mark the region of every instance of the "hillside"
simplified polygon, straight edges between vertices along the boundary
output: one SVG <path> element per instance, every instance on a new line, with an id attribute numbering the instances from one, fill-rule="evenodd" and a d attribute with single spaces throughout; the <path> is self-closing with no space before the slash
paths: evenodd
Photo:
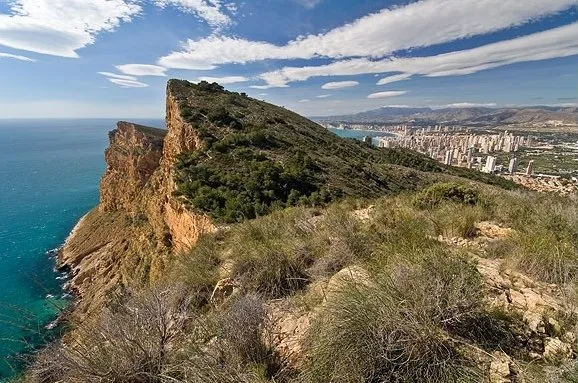
<path id="1" fill-rule="evenodd" d="M 326 122 L 374 123 L 395 123 L 424 125 L 449 124 L 479 126 L 506 125 L 529 124 L 527 125 L 542 124 L 551 126 L 564 125 L 574 126 L 578 125 L 578 109 L 570 107 L 558 107 L 537 106 L 533 107 L 507 108 L 494 108 L 472 107 L 436 109 L 426 108 L 408 108 L 386 107 L 356 114 L 330 117 L 319 117 L 314 120 Z"/>
<path id="2" fill-rule="evenodd" d="M 167 89 L 167 131 L 121 121 L 111 133 L 99 205 L 79 222 L 59 255 L 60 265 L 71 270 L 70 288 L 76 293 L 76 304 L 64 319 L 64 336 L 34 358 L 28 379 L 33 382 L 342 382 L 363 381 L 454 382 L 459 376 L 484 383 L 497 359 L 506 375 L 521 376 L 520 366 L 531 368 L 533 361 L 551 367 L 555 358 L 566 365 L 577 349 L 571 339 L 575 322 L 571 296 L 576 267 L 575 202 L 527 194 L 501 178 L 442 165 L 408 150 L 381 150 L 354 140 L 341 139 L 315 123 L 289 111 L 210 84 L 170 80 Z M 399 338 L 388 340 L 386 335 L 400 327 Z M 347 369 L 334 368 L 333 360 Z M 354 355 L 363 359 L 351 364 Z"/>
<path id="3" fill-rule="evenodd" d="M 578 213 L 575 201 L 530 193 L 510 192 L 478 184 L 437 183 L 417 193 L 332 204 L 326 208 L 291 208 L 205 234 L 194 248 L 169 262 L 158 284 L 113 295 L 112 300 L 98 316 L 71 324 L 74 331 L 38 354 L 26 378 L 30 383 L 76 382 L 295 383 L 364 382 L 573 383 L 578 379 L 576 333 L 576 288 L 578 264 Z"/>
<path id="4" fill-rule="evenodd" d="M 433 178 L 418 171 L 433 172 L 472 177 L 491 183 L 503 183 L 500 179 L 440 166 L 424 156 L 414 153 L 397 150 L 380 150 L 353 140 L 341 139 L 313 122 L 283 108 L 227 91 L 220 86 L 203 83 L 199 85 L 173 80 L 168 84 L 179 104 L 182 117 L 194 127 L 202 142 L 198 149 L 181 155 L 177 164 L 177 194 L 184 197 L 195 210 L 209 214 L 214 220 L 230 223 L 267 214 L 276 207 L 327 203 L 346 196 L 372 198 L 388 193 L 413 190 L 430 182 Z"/>

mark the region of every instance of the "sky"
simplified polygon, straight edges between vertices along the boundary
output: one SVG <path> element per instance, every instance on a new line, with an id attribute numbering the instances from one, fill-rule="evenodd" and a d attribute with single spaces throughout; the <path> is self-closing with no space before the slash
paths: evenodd
<path id="1" fill-rule="evenodd" d="M 578 106 L 578 0 L 130 0 L 0 0 L 0 118 L 160 118 L 164 117 L 166 81 L 170 78 L 221 83 L 228 89 L 283 106 L 308 116 L 325 116 L 359 112 L 386 106 L 435 107 L 555 105 Z"/>

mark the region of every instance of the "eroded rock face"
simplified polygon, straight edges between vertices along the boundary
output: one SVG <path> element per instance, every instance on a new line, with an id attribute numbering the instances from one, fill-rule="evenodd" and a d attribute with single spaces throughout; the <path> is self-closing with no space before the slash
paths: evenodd
<path id="1" fill-rule="evenodd" d="M 165 132 L 158 130 L 154 130 L 138 125 L 126 122 L 119 122 L 116 129 L 109 133 L 110 144 L 105 153 L 107 168 L 101 181 L 100 210 L 109 212 L 121 210 L 130 211 L 135 208 L 135 200 L 140 194 L 142 190 L 159 166 L 163 151 L 163 143 L 165 136 Z"/>
<path id="2" fill-rule="evenodd" d="M 110 133 L 110 145 L 105 154 L 107 169 L 101 181 L 100 204 L 77 227 L 67 241 L 60 256 L 60 265 L 71 268 L 72 276 L 70 286 L 79 296 L 79 311 L 88 312 L 104 302 L 107 293 L 120 286 L 126 287 L 132 284 L 146 284 L 160 277 L 168 258 L 192 248 L 202 234 L 216 229 L 207 216 L 193 213 L 175 196 L 174 168 L 179 154 L 193 150 L 201 144 L 193 126 L 181 119 L 179 106 L 169 91 L 167 97 L 167 130 L 154 129 L 126 122 L 119 122 L 116 129 Z M 84 302 L 85 295 L 92 297 Z"/>

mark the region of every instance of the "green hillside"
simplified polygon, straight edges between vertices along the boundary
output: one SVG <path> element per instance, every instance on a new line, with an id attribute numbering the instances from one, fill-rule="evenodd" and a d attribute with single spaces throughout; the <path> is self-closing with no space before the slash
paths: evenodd
<path id="1" fill-rule="evenodd" d="M 227 91 L 219 85 L 202 82 L 197 85 L 181 80 L 171 80 L 168 85 L 169 91 L 177 99 L 182 117 L 192 125 L 203 141 L 202 148 L 181 156 L 177 169 L 178 194 L 184 197 L 196 209 L 221 222 L 236 222 L 265 215 L 278 208 L 297 205 L 322 205 L 346 196 L 368 198 L 415 189 L 430 183 L 441 175 L 454 175 L 511 188 L 516 186 L 500 178 L 455 168 L 445 167 L 422 155 L 409 151 L 393 149 L 378 149 L 352 139 L 342 139 L 315 123 L 284 108 L 250 98 L 246 95 Z"/>

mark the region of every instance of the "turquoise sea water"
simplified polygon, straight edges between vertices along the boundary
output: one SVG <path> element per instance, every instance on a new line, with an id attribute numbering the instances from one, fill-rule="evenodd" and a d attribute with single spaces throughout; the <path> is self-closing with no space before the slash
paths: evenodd
<path id="1" fill-rule="evenodd" d="M 79 218 L 98 203 L 98 184 L 105 168 L 103 153 L 108 143 L 108 132 L 115 127 L 116 120 L 0 120 L 0 381 L 12 375 L 22 362 L 22 357 L 13 354 L 29 351 L 38 345 L 46 336 L 45 326 L 53 320 L 64 301 L 61 274 L 53 272 L 54 262 L 45 252 L 61 245 Z M 156 128 L 164 125 L 163 120 L 136 121 Z"/>

